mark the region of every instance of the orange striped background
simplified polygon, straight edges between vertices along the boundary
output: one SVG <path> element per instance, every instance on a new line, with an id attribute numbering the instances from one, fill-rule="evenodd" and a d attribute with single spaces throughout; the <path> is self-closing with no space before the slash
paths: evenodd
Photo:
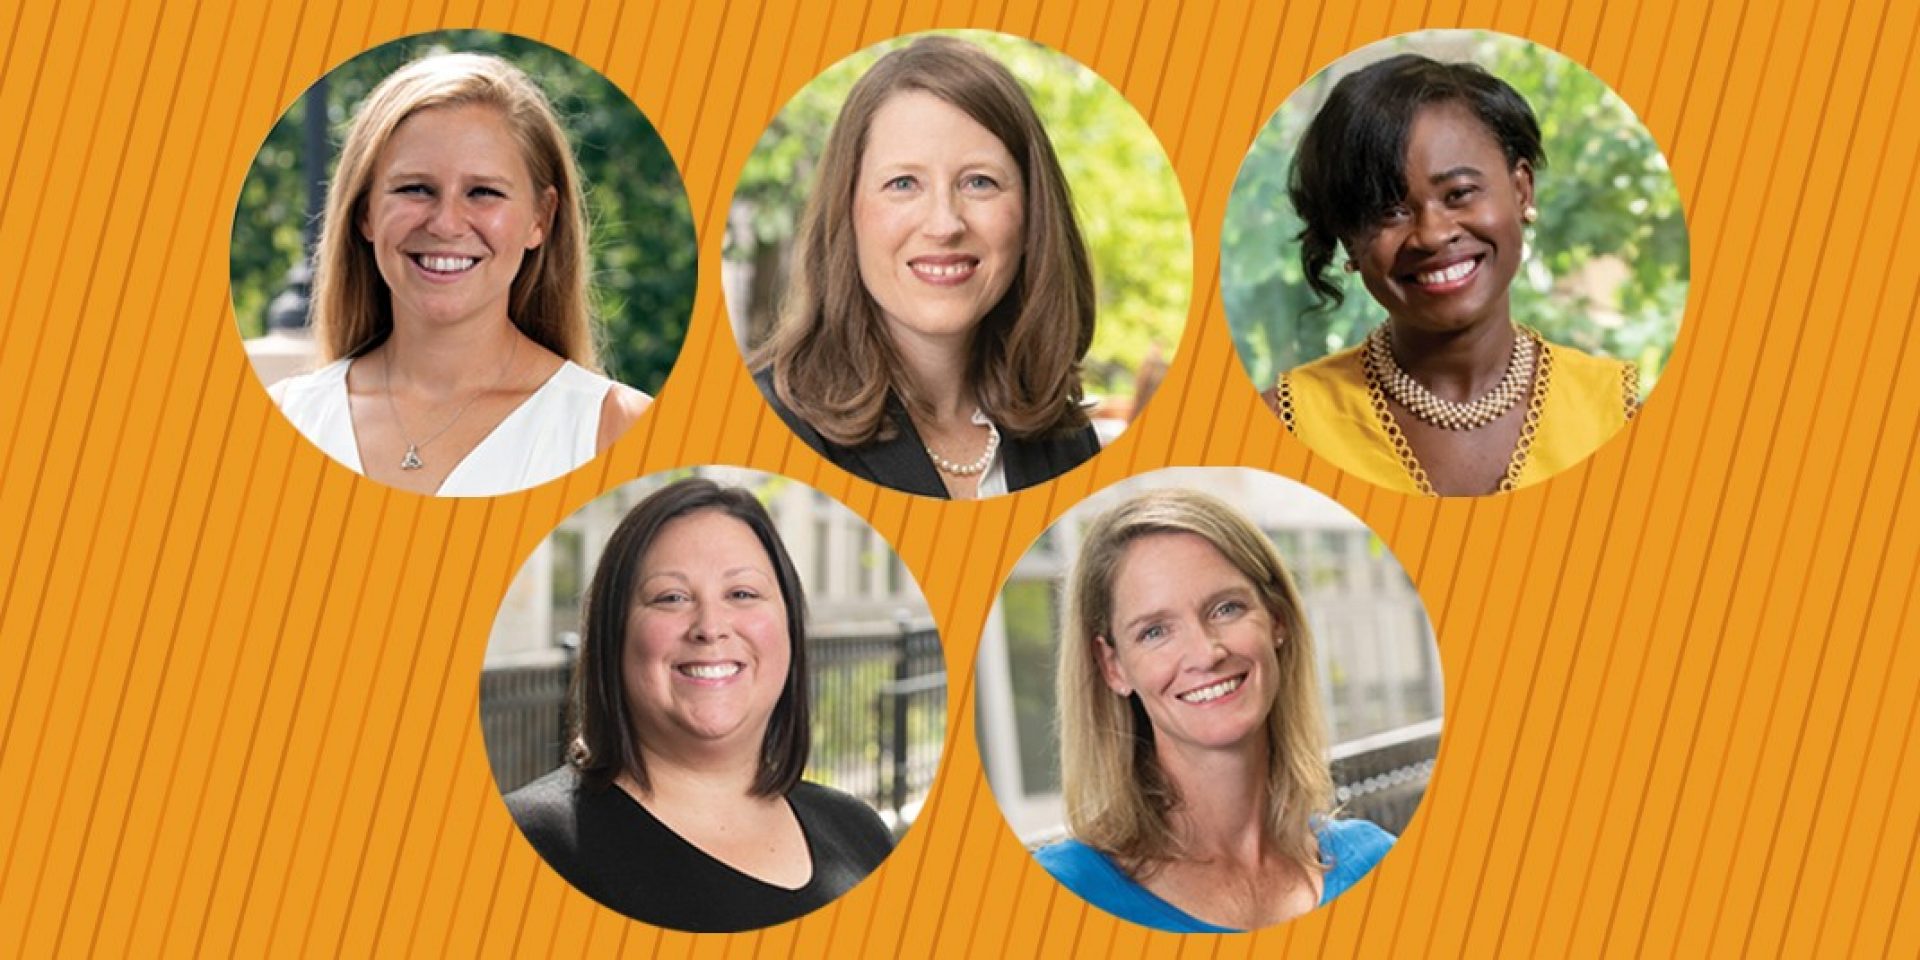
<path id="1" fill-rule="evenodd" d="M 1910 954 L 1920 945 L 1914 853 L 1920 830 L 1915 593 L 1920 344 L 1915 337 L 1916 5 L 1904 0 L 1523 2 L 923 3 L 784 4 L 278 3 L 35 0 L 0 13 L 0 304 L 0 953 L 631 953 L 650 955 L 1267 955 Z M 941 505 L 849 481 L 787 436 L 748 382 L 724 322 L 716 265 L 731 184 L 767 118 L 819 68 L 877 39 L 930 27 L 982 26 L 1038 38 L 1100 71 L 1136 104 L 1166 143 L 1196 218 L 1194 313 L 1173 372 L 1146 418 L 1092 466 L 1038 491 L 981 503 Z M 973 653 L 998 580 L 1027 544 L 1071 502 L 1122 475 L 1170 464 L 1248 464 L 1307 479 L 1367 519 L 1410 568 L 1436 622 L 1447 675 L 1448 729 L 1426 804 L 1386 864 L 1337 906 L 1259 935 L 1183 939 L 1122 924 L 1062 893 L 1022 852 L 994 809 L 972 736 Z M 1235 171 L 1258 125 L 1300 80 L 1355 45 L 1422 26 L 1483 26 L 1544 41 L 1585 63 L 1628 99 L 1666 150 L 1690 215 L 1695 285 L 1681 344 L 1641 418 L 1588 465 L 1513 496 L 1437 504 L 1377 492 L 1315 460 L 1265 413 L 1232 356 L 1217 290 L 1218 228 Z M 295 95 L 328 68 L 378 41 L 443 25 L 506 29 L 559 46 L 604 71 L 655 121 L 682 166 L 703 245 L 701 286 L 685 354 L 643 427 L 571 480 L 491 502 L 427 501 L 357 479 L 299 439 L 257 386 L 235 336 L 226 286 L 230 210 L 255 147 Z M 517 835 L 494 791 L 476 724 L 477 676 L 495 605 L 522 558 L 556 521 L 624 477 L 707 461 L 786 472 L 843 499 L 897 543 L 941 619 L 957 701 L 947 765 L 926 813 L 887 866 L 836 906 L 793 924 L 730 938 L 664 933 L 601 910 L 552 875 Z"/>

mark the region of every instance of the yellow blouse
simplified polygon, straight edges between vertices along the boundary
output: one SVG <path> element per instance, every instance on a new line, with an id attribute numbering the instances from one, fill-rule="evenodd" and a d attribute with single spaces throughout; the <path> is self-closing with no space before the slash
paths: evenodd
<path id="1" fill-rule="evenodd" d="M 1321 456 L 1347 472 L 1393 491 L 1416 495 L 1426 493 L 1397 449 L 1383 413 L 1376 413 L 1364 374 L 1364 344 L 1287 371 L 1267 397 L 1289 430 Z M 1546 344 L 1542 369 L 1539 426 L 1522 456 L 1515 487 L 1541 482 L 1588 457 L 1632 418 L 1639 406 L 1637 369 L 1632 363 L 1589 355 L 1564 346 Z"/>

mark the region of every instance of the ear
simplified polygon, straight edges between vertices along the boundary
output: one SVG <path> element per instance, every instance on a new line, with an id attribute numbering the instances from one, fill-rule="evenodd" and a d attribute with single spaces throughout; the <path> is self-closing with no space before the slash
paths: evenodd
<path id="1" fill-rule="evenodd" d="M 558 204 L 557 190 L 551 185 L 544 189 L 539 201 L 540 212 L 532 238 L 525 248 L 530 251 L 542 245 L 551 228 Z"/>
<path id="2" fill-rule="evenodd" d="M 1118 663 L 1116 652 L 1111 641 L 1106 636 L 1095 637 L 1095 645 L 1099 655 L 1103 678 L 1110 689 L 1119 696 L 1125 697 L 1133 694 L 1133 688 L 1127 683 Z"/>
<path id="3" fill-rule="evenodd" d="M 1533 170 L 1530 163 L 1523 158 L 1515 163 L 1512 174 L 1516 189 L 1519 209 L 1524 210 L 1528 207 L 1533 206 L 1535 195 Z"/>

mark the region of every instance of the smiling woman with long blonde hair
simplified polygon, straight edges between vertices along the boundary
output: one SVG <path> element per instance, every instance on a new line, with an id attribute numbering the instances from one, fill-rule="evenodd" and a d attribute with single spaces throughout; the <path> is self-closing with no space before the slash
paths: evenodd
<path id="1" fill-rule="evenodd" d="M 317 257 L 313 326 L 324 367 L 269 388 L 280 409 L 311 442 L 355 471 L 400 489 L 449 497 L 510 493 L 554 479 L 590 459 L 624 433 L 651 401 L 646 395 L 601 376 L 592 341 L 586 261 L 589 244 L 579 176 L 569 143 L 544 93 L 518 68 L 496 56 L 455 52 L 422 57 L 391 74 L 368 95 L 355 115 L 330 186 Z"/>
<path id="2" fill-rule="evenodd" d="M 1040 864 L 1080 897 L 1125 920 L 1175 932 L 1220 932 L 1269 926 L 1326 904 L 1360 880 L 1389 849 L 1394 838 L 1369 822 L 1331 819 L 1332 795 L 1313 639 L 1291 578 L 1270 540 L 1240 513 L 1214 497 L 1187 490 L 1160 490 L 1136 495 L 1089 525 L 1068 583 L 1069 596 L 1057 674 L 1063 786 L 1071 839 L 1035 851 Z"/>

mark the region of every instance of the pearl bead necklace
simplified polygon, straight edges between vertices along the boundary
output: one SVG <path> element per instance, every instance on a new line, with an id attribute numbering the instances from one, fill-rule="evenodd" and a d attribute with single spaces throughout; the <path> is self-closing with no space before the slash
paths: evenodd
<path id="1" fill-rule="evenodd" d="M 968 464 L 959 464 L 944 458 L 929 445 L 922 445 L 938 470 L 951 475 L 961 477 L 969 477 L 984 473 L 990 464 L 1000 442 L 1000 435 L 996 427 L 989 421 L 986 425 L 988 433 L 985 449 L 978 459 Z"/>
<path id="2" fill-rule="evenodd" d="M 1524 328 L 1517 332 L 1507 368 L 1501 380 L 1484 395 L 1470 402 L 1454 402 L 1435 395 L 1406 372 L 1392 355 L 1388 327 L 1383 323 L 1367 336 L 1365 364 L 1367 375 L 1400 405 L 1428 424 L 1448 430 L 1468 431 L 1484 427 L 1508 412 L 1526 393 L 1533 376 L 1535 354 L 1539 348 L 1538 335 Z"/>

